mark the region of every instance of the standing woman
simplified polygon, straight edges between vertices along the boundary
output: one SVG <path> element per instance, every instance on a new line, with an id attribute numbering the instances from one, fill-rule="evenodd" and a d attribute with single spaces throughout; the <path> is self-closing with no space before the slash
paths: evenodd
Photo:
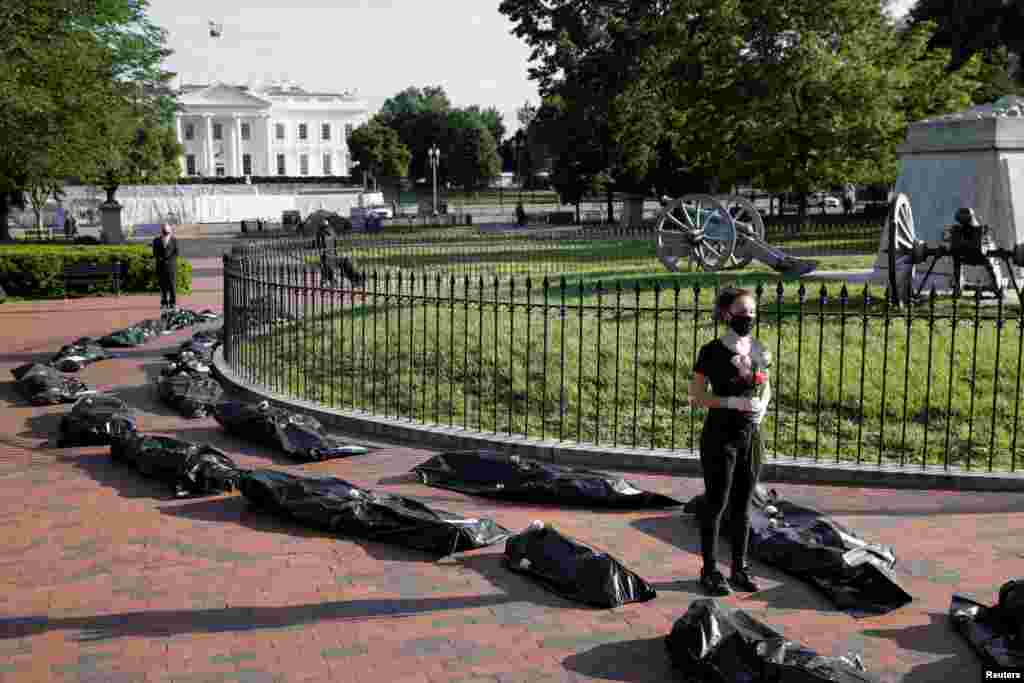
<path id="1" fill-rule="evenodd" d="M 163 313 L 166 309 L 176 309 L 176 274 L 177 268 L 178 246 L 170 225 L 164 224 L 162 228 L 162 234 L 153 241 L 152 245 L 156 268 L 157 277 L 161 292 L 161 308 Z"/>
<path id="2" fill-rule="evenodd" d="M 731 587 L 752 593 L 759 588 L 752 578 L 746 556 L 749 534 L 749 507 L 758 478 L 761 461 L 761 444 L 759 426 L 765 416 L 770 398 L 770 386 L 767 370 L 771 364 L 771 355 L 762 344 L 751 336 L 756 315 L 756 301 L 751 292 L 741 289 L 726 289 L 717 297 L 715 308 L 716 318 L 726 322 L 730 329 L 725 335 L 706 344 L 700 349 L 689 391 L 691 404 L 709 409 L 701 435 L 700 456 L 705 484 L 705 498 L 701 513 L 701 542 L 703 562 L 700 579 L 702 585 L 711 595 L 728 595 Z M 732 571 L 728 583 L 717 568 L 716 547 L 726 509 L 731 527 Z"/>

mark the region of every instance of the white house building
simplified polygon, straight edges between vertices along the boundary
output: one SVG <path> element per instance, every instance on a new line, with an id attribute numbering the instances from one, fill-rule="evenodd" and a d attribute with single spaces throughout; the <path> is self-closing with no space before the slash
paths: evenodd
<path id="1" fill-rule="evenodd" d="M 211 85 L 184 85 L 179 92 L 179 101 L 183 108 L 176 117 L 178 141 L 186 148 L 181 163 L 184 176 L 348 176 L 351 163 L 346 140 L 351 130 L 369 120 L 367 104 L 350 93 L 308 92 L 290 83 L 280 83 L 257 88 L 216 83 Z"/>

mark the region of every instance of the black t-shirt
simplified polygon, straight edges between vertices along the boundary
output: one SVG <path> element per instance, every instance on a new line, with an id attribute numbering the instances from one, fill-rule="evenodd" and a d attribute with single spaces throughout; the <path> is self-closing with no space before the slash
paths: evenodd
<path id="1" fill-rule="evenodd" d="M 749 398 L 760 394 L 760 384 L 767 380 L 768 355 L 755 339 L 751 356 L 761 360 L 753 364 L 751 377 L 745 378 L 740 376 L 740 371 L 731 359 L 738 354 L 731 350 L 718 338 L 704 345 L 700 350 L 693 370 L 704 375 L 710 383 L 714 395 L 722 397 L 742 397 Z"/>

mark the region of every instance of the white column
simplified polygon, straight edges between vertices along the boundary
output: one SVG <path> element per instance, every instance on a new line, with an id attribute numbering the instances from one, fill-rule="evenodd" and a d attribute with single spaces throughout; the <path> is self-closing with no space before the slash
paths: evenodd
<path id="1" fill-rule="evenodd" d="M 202 114 L 205 121 L 205 132 L 204 149 L 205 153 L 204 166 L 204 175 L 211 176 L 215 175 L 213 154 L 212 127 L 212 114 Z"/>
<path id="2" fill-rule="evenodd" d="M 234 156 L 236 164 L 236 176 L 242 176 L 244 173 L 244 169 L 242 163 L 242 136 L 241 134 L 242 114 L 235 114 L 234 116 L 235 120 L 236 138 L 237 143 Z"/>
<path id="3" fill-rule="evenodd" d="M 266 122 L 266 171 L 265 175 L 270 176 L 275 175 L 274 166 L 273 137 L 273 122 L 269 113 L 264 115 Z"/>
<path id="4" fill-rule="evenodd" d="M 175 117 L 176 121 L 176 128 L 177 140 L 184 148 L 185 142 L 183 135 L 183 123 L 182 121 L 183 115 L 178 113 Z M 187 173 L 186 160 L 184 152 L 179 159 L 181 174 L 183 176 Z"/>

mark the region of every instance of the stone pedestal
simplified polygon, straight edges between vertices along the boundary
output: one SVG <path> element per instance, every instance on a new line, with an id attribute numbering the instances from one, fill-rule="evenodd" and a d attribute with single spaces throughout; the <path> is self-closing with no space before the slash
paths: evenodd
<path id="1" fill-rule="evenodd" d="M 933 244 L 942 242 L 944 230 L 954 223 L 954 213 L 961 207 L 973 208 L 980 222 L 991 227 L 996 246 L 1007 248 L 1024 241 L 1024 98 L 1009 95 L 991 104 L 914 123 L 909 127 L 906 142 L 898 148 L 900 172 L 894 192 L 906 194 L 910 200 L 917 239 Z M 924 286 L 949 290 L 953 267 L 951 259 L 941 259 L 934 270 L 935 279 Z M 883 234 L 875 270 L 876 279 L 883 282 L 887 280 L 886 235 Z M 989 277 L 982 268 L 965 268 L 964 278 L 967 284 L 987 284 Z M 918 267 L 918 277 L 922 277 L 927 264 Z"/>
<path id="2" fill-rule="evenodd" d="M 108 200 L 100 205 L 102 233 L 102 242 L 109 244 L 118 244 L 126 242 L 121 220 L 122 206 L 115 200 Z"/>
<path id="3" fill-rule="evenodd" d="M 644 196 L 628 196 L 624 201 L 621 223 L 623 227 L 639 228 L 642 224 L 643 218 L 643 214 Z"/>

